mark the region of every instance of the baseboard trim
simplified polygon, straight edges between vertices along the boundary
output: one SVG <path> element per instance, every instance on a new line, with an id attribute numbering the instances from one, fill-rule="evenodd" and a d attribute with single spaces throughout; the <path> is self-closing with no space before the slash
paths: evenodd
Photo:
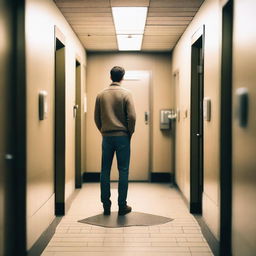
<path id="1" fill-rule="evenodd" d="M 100 182 L 100 172 L 84 172 L 83 175 L 83 182 Z"/>
<path id="2" fill-rule="evenodd" d="M 212 251 L 214 255 L 214 256 L 218 256 L 220 255 L 219 252 L 220 244 L 218 240 L 215 237 L 204 220 L 204 219 L 201 214 L 194 214 L 192 213 L 199 225 L 204 236 Z M 179 187 L 175 182 L 174 184 L 179 192 L 184 202 L 190 211 L 191 211 L 191 206 L 189 202 L 182 192 Z M 195 207 L 197 207 L 196 205 Z"/>
<path id="3" fill-rule="evenodd" d="M 159 172 L 159 173 L 152 172 L 150 175 L 150 178 L 151 182 L 164 183 L 172 183 L 173 181 L 173 174 L 171 173 L 163 173 Z"/>
<path id="4" fill-rule="evenodd" d="M 57 216 L 61 216 L 65 215 L 65 203 L 61 202 L 61 203 L 59 202 L 57 203 L 55 203 L 55 215 Z"/>
<path id="5" fill-rule="evenodd" d="M 171 173 L 150 173 L 150 181 L 153 182 L 168 183 L 172 183 L 173 181 L 173 174 Z M 84 172 L 83 175 L 83 182 L 100 182 L 100 173 L 98 172 Z M 146 181 L 137 181 L 140 182 L 148 182 Z M 135 181 L 131 181 L 130 179 L 130 182 L 137 182 Z"/>
<path id="6" fill-rule="evenodd" d="M 190 213 L 195 214 L 201 214 L 202 212 L 202 207 L 201 203 L 190 203 Z"/>
<path id="7" fill-rule="evenodd" d="M 220 245 L 219 241 L 217 240 L 213 234 L 204 220 L 204 219 L 201 215 L 193 214 L 198 223 L 201 228 L 202 232 L 210 247 L 214 255 L 214 256 L 218 256 L 220 255 L 219 251 Z"/>
<path id="8" fill-rule="evenodd" d="M 50 241 L 53 236 L 55 232 L 56 228 L 60 222 L 62 218 L 63 217 L 55 217 L 55 218 L 49 226 L 42 234 L 27 253 L 27 256 L 40 256 Z"/>

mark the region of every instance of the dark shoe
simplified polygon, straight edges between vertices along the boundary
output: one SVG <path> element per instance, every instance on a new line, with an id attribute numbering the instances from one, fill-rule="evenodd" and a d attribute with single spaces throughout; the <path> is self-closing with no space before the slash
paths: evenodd
<path id="1" fill-rule="evenodd" d="M 111 205 L 103 205 L 103 209 L 104 209 L 103 215 L 110 215 L 111 213 L 110 208 L 111 210 Z"/>
<path id="2" fill-rule="evenodd" d="M 103 215 L 110 215 L 111 203 L 109 204 L 103 204 L 103 208 L 104 210 Z"/>
<path id="3" fill-rule="evenodd" d="M 118 215 L 121 216 L 125 215 L 131 212 L 132 210 L 133 209 L 129 206 L 127 205 L 123 207 L 119 207 Z"/>
<path id="4" fill-rule="evenodd" d="M 111 214 L 110 208 L 104 208 L 103 216 L 104 214 L 106 216 Z"/>

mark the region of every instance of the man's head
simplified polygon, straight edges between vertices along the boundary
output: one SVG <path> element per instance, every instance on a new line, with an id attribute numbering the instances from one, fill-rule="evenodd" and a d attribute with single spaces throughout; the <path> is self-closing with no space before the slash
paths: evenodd
<path id="1" fill-rule="evenodd" d="M 110 72 L 111 78 L 112 81 L 115 82 L 119 82 L 123 79 L 125 72 L 124 68 L 118 66 L 114 66 L 111 70 Z"/>

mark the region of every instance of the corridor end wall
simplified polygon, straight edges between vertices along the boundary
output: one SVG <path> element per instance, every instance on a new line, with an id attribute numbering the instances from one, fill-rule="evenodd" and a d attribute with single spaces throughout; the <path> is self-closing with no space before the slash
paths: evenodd
<path id="1" fill-rule="evenodd" d="M 101 163 L 101 136 L 94 123 L 94 117 L 93 117 L 95 101 L 97 94 L 105 88 L 109 86 L 111 82 L 109 73 L 111 68 L 116 65 L 123 66 L 127 70 L 137 70 L 150 71 L 152 75 L 151 88 L 152 99 L 151 106 L 152 111 L 151 115 L 152 119 L 152 139 L 151 168 L 152 173 L 167 173 L 169 174 L 173 172 L 172 165 L 172 137 L 170 132 L 164 134 L 159 127 L 159 113 L 160 109 L 172 108 L 173 95 L 171 93 L 171 77 L 170 72 L 171 68 L 170 53 L 136 53 L 132 52 L 128 53 L 97 53 L 93 52 L 88 54 L 87 75 L 87 87 L 88 109 L 86 124 L 86 138 L 85 146 L 86 150 L 85 163 L 85 172 L 96 173 L 100 173 Z"/>

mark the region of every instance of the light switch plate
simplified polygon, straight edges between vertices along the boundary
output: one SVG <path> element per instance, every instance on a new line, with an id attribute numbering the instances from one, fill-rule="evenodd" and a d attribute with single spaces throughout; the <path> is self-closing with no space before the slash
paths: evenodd
<path id="1" fill-rule="evenodd" d="M 39 93 L 39 120 L 43 120 L 47 118 L 48 111 L 48 107 L 47 96 L 48 95 L 47 91 L 41 90 Z"/>
<path id="2" fill-rule="evenodd" d="M 237 100 L 237 105 L 236 110 L 238 121 L 240 127 L 246 127 L 248 122 L 248 115 L 249 93 L 247 88 L 241 87 L 236 90 Z"/>
<path id="3" fill-rule="evenodd" d="M 208 121 L 208 123 L 211 119 L 211 99 L 207 97 L 205 97 L 203 101 L 203 114 L 204 120 Z"/>

